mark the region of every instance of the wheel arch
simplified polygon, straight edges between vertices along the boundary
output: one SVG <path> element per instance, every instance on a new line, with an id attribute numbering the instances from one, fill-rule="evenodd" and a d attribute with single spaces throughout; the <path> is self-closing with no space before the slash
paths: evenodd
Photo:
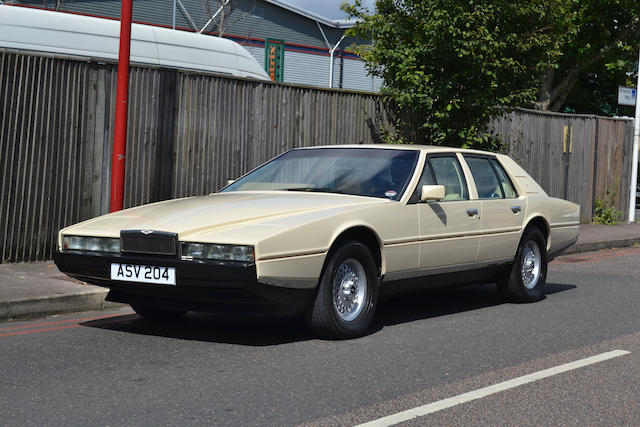
<path id="1" fill-rule="evenodd" d="M 328 251 L 322 268 L 321 278 L 326 266 L 334 252 L 345 242 L 351 240 L 359 242 L 366 246 L 373 256 L 378 271 L 378 275 L 381 275 L 384 269 L 383 245 L 378 235 L 369 227 L 362 225 L 355 226 L 352 226 L 340 232 L 334 239 Z"/>
<path id="2" fill-rule="evenodd" d="M 548 251 L 551 245 L 550 238 L 550 227 L 548 222 L 543 216 L 539 215 L 534 215 L 527 221 L 526 225 L 523 229 L 522 235 L 529 229 L 534 227 L 539 229 L 544 236 L 546 241 L 546 250 Z"/>

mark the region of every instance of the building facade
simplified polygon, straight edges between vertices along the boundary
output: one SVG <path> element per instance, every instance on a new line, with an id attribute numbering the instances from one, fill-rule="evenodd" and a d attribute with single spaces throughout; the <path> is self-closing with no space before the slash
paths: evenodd
<path id="1" fill-rule="evenodd" d="M 337 21 L 328 19 L 278 0 L 230 0 L 226 8 L 210 22 L 211 17 L 221 8 L 217 0 L 134 0 L 133 5 L 133 20 L 138 23 L 156 25 L 188 31 L 201 31 L 205 34 L 218 35 L 234 40 L 246 48 L 275 80 L 289 83 L 373 92 L 380 91 L 381 79 L 369 75 L 362 60 L 349 49 L 356 41 L 343 35 L 353 24 L 347 21 Z M 57 10 L 105 18 L 120 19 L 121 0 L 9 0 L 4 3 Z M 332 61 L 330 52 L 334 49 Z"/>

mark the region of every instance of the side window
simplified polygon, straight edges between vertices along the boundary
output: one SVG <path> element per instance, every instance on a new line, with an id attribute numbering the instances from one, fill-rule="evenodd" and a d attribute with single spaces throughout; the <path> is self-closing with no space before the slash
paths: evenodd
<path id="1" fill-rule="evenodd" d="M 502 198 L 504 197 L 501 185 L 488 159 L 484 158 L 470 157 L 465 157 L 465 158 L 472 173 L 477 189 L 479 198 L 482 199 Z"/>
<path id="2" fill-rule="evenodd" d="M 501 165 L 496 159 L 492 159 L 491 163 L 494 167 L 498 175 L 498 178 L 502 186 L 503 191 L 506 198 L 517 198 L 518 196 L 512 183 L 508 177 L 507 173 Z"/>
<path id="3" fill-rule="evenodd" d="M 433 177 L 434 177 L 432 169 L 428 161 L 427 163 L 426 161 L 424 169 L 419 182 L 419 186 L 426 185 L 434 185 L 436 184 Z"/>
<path id="4" fill-rule="evenodd" d="M 450 200 L 464 200 L 468 199 L 468 195 L 466 183 L 462 169 L 456 157 L 452 156 L 431 157 L 428 162 L 432 169 L 435 178 L 436 184 L 445 186 L 445 201 Z"/>

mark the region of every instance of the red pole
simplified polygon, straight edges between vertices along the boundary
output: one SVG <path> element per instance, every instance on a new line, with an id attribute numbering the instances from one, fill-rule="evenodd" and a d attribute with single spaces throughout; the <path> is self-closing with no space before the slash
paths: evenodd
<path id="1" fill-rule="evenodd" d="M 127 131 L 128 93 L 129 79 L 129 71 L 131 28 L 132 6 L 132 0 L 122 0 L 118 72 L 113 150 L 112 161 L 111 194 L 110 192 L 110 212 L 122 210 L 123 206 L 123 200 L 125 169 L 126 135 Z"/>

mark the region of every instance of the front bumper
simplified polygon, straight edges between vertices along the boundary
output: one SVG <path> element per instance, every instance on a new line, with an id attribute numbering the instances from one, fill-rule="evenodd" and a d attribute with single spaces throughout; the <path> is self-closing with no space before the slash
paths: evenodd
<path id="1" fill-rule="evenodd" d="M 287 315 L 300 313 L 308 306 L 314 293 L 314 289 L 291 289 L 262 284 L 257 281 L 255 264 L 246 262 L 196 261 L 183 261 L 174 257 L 107 253 L 88 254 L 80 251 L 55 251 L 54 261 L 60 271 L 79 280 L 92 284 L 109 288 L 108 300 L 116 302 L 146 304 L 169 308 L 231 314 L 249 314 L 263 315 L 268 314 Z M 116 281 L 110 279 L 110 271 L 111 263 L 119 263 L 171 267 L 176 269 L 176 285 L 169 285 Z"/>

